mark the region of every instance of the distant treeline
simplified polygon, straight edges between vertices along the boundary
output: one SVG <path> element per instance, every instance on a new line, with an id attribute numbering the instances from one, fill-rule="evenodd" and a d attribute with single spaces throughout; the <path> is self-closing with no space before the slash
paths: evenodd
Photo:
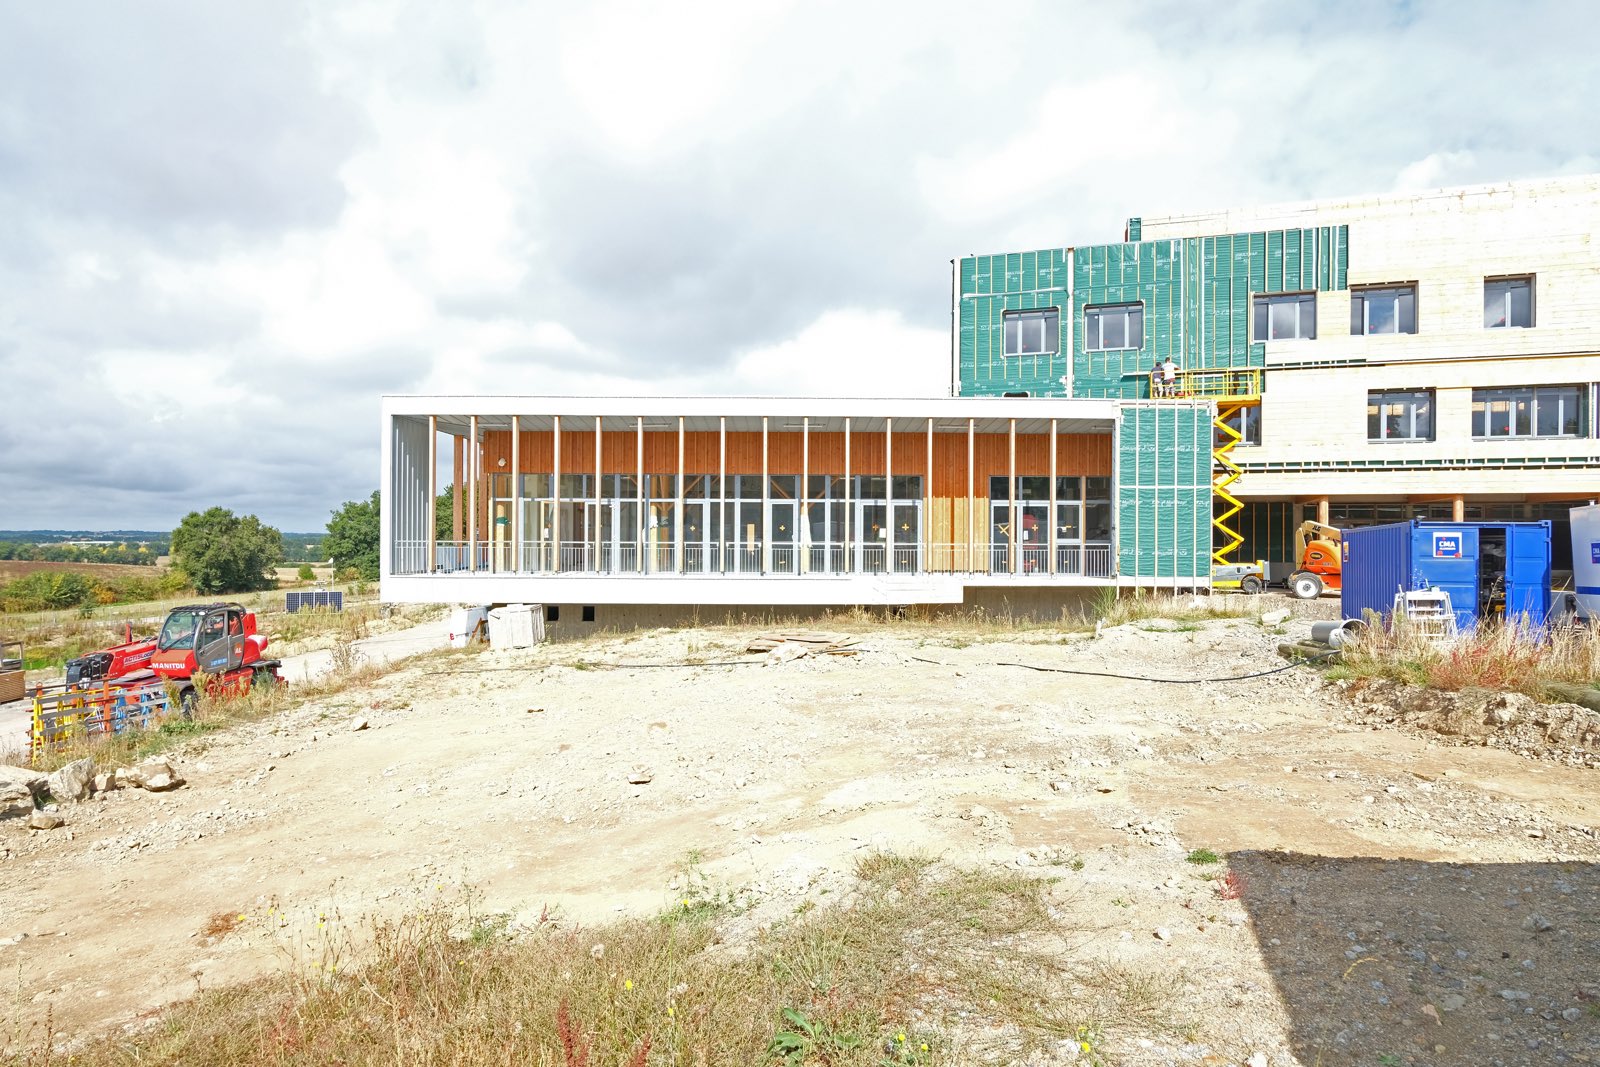
<path id="1" fill-rule="evenodd" d="M 0 540 L 0 560 L 70 563 L 93 563 L 135 565 L 154 565 L 159 557 L 170 554 L 171 533 L 149 535 L 107 544 L 72 544 L 54 540 L 16 538 Z M 319 553 L 326 533 L 287 533 L 281 535 L 285 562 L 321 562 L 325 557 Z M 98 540 L 105 539 L 85 536 L 83 540 Z"/>
<path id="2" fill-rule="evenodd" d="M 0 541 L 0 560 L 137 565 L 154 565 L 159 557 L 168 553 L 170 545 L 170 535 L 147 543 L 120 542 L 112 544 L 93 544 L 89 545 Z"/>

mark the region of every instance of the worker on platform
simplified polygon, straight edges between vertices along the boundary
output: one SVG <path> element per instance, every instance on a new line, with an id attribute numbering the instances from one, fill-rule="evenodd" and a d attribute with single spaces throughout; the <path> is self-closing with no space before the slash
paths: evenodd
<path id="1" fill-rule="evenodd" d="M 1176 365 L 1169 355 L 1161 364 L 1163 395 L 1174 398 L 1177 394 L 1176 379 Z"/>
<path id="2" fill-rule="evenodd" d="M 1157 356 L 1149 373 L 1149 382 L 1150 386 L 1149 395 L 1152 399 L 1160 396 L 1162 391 L 1163 371 L 1161 359 Z"/>

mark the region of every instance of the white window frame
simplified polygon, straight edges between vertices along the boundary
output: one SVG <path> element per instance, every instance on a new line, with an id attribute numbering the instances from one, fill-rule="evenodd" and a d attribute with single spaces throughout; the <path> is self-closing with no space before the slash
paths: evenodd
<path id="1" fill-rule="evenodd" d="M 1484 329 L 1533 328 L 1537 321 L 1535 275 L 1490 276 L 1484 279 Z M 1519 284 L 1528 289 L 1528 320 L 1525 324 L 1511 322 L 1511 290 Z M 1502 322 L 1492 324 L 1488 322 L 1491 300 L 1497 297 L 1501 303 Z"/>
<path id="2" fill-rule="evenodd" d="M 1241 440 L 1234 446 L 1239 448 L 1260 446 L 1262 429 L 1261 404 L 1255 404 L 1242 406 L 1233 418 L 1224 420 L 1241 434 Z M 1214 443 L 1219 446 L 1224 438 L 1220 430 L 1214 430 Z"/>
<path id="3" fill-rule="evenodd" d="M 1588 436 L 1586 403 L 1590 389 L 1580 384 L 1475 388 L 1472 392 L 1472 435 L 1474 440 L 1552 439 L 1578 439 Z M 1569 401 L 1577 407 L 1577 429 L 1575 433 L 1539 433 L 1540 408 L 1553 403 L 1556 408 L 1557 426 L 1565 425 L 1565 406 Z M 1518 403 L 1526 403 L 1529 432 L 1517 432 L 1516 407 Z M 1505 432 L 1495 432 L 1498 412 L 1489 405 L 1503 405 Z M 1483 417 L 1482 433 L 1477 423 L 1480 409 Z"/>
<path id="4" fill-rule="evenodd" d="M 1086 306 L 1084 310 L 1084 351 L 1141 351 L 1144 346 L 1144 306 L 1142 301 Z M 1129 339 L 1129 318 L 1137 310 L 1140 324 L 1138 343 L 1109 346 L 1102 345 L 1103 330 L 1102 319 L 1120 312 L 1123 318 L 1123 335 L 1125 340 Z"/>
<path id="5" fill-rule="evenodd" d="M 1254 296 L 1252 302 L 1252 341 L 1258 342 L 1296 340 L 1316 340 L 1317 317 L 1316 296 L 1314 290 L 1288 293 L 1261 293 Z M 1276 338 L 1270 337 L 1273 311 L 1275 306 L 1290 305 L 1295 309 L 1295 331 L 1292 336 Z M 1263 306 L 1266 310 L 1266 336 L 1256 332 L 1256 311 Z M 1304 332 L 1307 316 L 1309 320 L 1309 332 Z M 1305 312 L 1309 307 L 1309 316 Z"/>
<path id="6" fill-rule="evenodd" d="M 1352 335 L 1374 336 L 1414 335 L 1420 332 L 1420 312 L 1418 288 L 1415 282 L 1389 285 L 1362 287 L 1352 287 L 1350 292 L 1352 301 L 1359 299 L 1362 303 L 1362 328 L 1358 331 L 1352 329 Z M 1392 301 L 1394 329 L 1389 331 L 1375 332 L 1371 329 L 1373 303 L 1386 296 Z M 1408 292 L 1412 299 L 1412 330 L 1402 329 L 1400 310 L 1400 296 Z"/>
<path id="7" fill-rule="evenodd" d="M 1370 408 L 1375 404 L 1379 405 L 1378 422 L 1378 436 L 1373 437 L 1369 421 L 1367 439 L 1369 443 L 1377 444 L 1400 443 L 1421 443 L 1435 441 L 1437 432 L 1437 403 L 1435 389 L 1394 389 L 1390 390 L 1369 390 L 1367 399 L 1368 419 L 1372 418 Z M 1411 401 L 1405 415 L 1410 428 L 1408 433 L 1391 435 L 1388 430 L 1388 416 L 1383 409 L 1390 403 Z M 1417 400 L 1426 398 L 1429 422 L 1427 435 L 1419 435 L 1415 432 L 1417 419 Z"/>
<path id="8" fill-rule="evenodd" d="M 1016 358 L 1058 354 L 1060 349 L 1059 337 L 1060 309 L 1056 307 L 1030 309 L 1009 309 L 1002 312 L 1003 345 L 1002 350 L 1005 357 Z M 1038 330 L 1040 348 L 1036 350 L 1027 348 L 1022 342 L 1027 326 L 1035 322 L 1039 323 Z M 1051 319 L 1055 320 L 1057 341 L 1055 347 L 1048 347 L 1047 342 L 1050 334 L 1049 323 Z M 1018 324 L 1018 347 L 1013 351 L 1010 325 L 1013 321 Z"/>

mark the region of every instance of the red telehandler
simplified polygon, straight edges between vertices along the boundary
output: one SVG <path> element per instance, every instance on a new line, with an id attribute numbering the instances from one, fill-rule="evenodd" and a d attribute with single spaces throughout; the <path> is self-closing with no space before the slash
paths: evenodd
<path id="1" fill-rule="evenodd" d="M 173 607 L 156 637 L 133 640 L 76 658 L 66 664 L 67 687 L 107 685 L 121 689 L 161 679 L 174 683 L 184 715 L 190 714 L 198 698 L 193 679 L 198 672 L 207 675 L 209 694 L 243 694 L 254 685 L 271 686 L 283 683 L 281 661 L 262 658 L 269 639 L 257 631 L 256 615 L 235 602 Z"/>

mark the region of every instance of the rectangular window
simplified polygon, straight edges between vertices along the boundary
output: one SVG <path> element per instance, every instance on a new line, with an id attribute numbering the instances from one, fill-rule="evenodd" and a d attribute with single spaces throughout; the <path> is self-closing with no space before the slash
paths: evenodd
<path id="1" fill-rule="evenodd" d="M 1289 339 L 1314 339 L 1316 335 L 1316 315 L 1315 294 L 1311 293 L 1259 295 L 1254 298 L 1253 309 L 1254 314 L 1253 341 Z"/>
<path id="2" fill-rule="evenodd" d="M 1003 315 L 1005 343 L 1004 354 L 1009 357 L 1048 354 L 1055 354 L 1059 349 L 1059 310 L 1054 308 L 1036 310 L 1016 311 L 1005 311 Z"/>
<path id="3" fill-rule="evenodd" d="M 1532 327 L 1534 323 L 1533 312 L 1533 276 L 1484 279 L 1484 328 Z"/>
<path id="4" fill-rule="evenodd" d="M 1561 437 L 1579 437 L 1585 435 L 1584 386 L 1572 385 L 1474 389 L 1472 396 L 1472 435 L 1476 438 Z"/>
<path id="5" fill-rule="evenodd" d="M 1416 293 L 1415 284 L 1385 288 L 1351 289 L 1351 335 L 1417 334 Z"/>
<path id="6" fill-rule="evenodd" d="M 1237 441 L 1237 446 L 1259 446 L 1261 442 L 1261 408 L 1258 404 L 1241 408 L 1232 415 L 1223 420 L 1227 425 L 1240 434 L 1241 440 Z M 1214 447 L 1220 447 L 1226 438 L 1222 431 L 1214 429 Z"/>
<path id="7" fill-rule="evenodd" d="M 1085 334 L 1084 348 L 1088 351 L 1121 350 L 1137 350 L 1143 347 L 1143 308 L 1141 303 L 1086 307 L 1084 312 Z"/>
<path id="8" fill-rule="evenodd" d="M 1369 441 L 1430 441 L 1434 439 L 1433 390 L 1369 392 L 1367 411 Z"/>

